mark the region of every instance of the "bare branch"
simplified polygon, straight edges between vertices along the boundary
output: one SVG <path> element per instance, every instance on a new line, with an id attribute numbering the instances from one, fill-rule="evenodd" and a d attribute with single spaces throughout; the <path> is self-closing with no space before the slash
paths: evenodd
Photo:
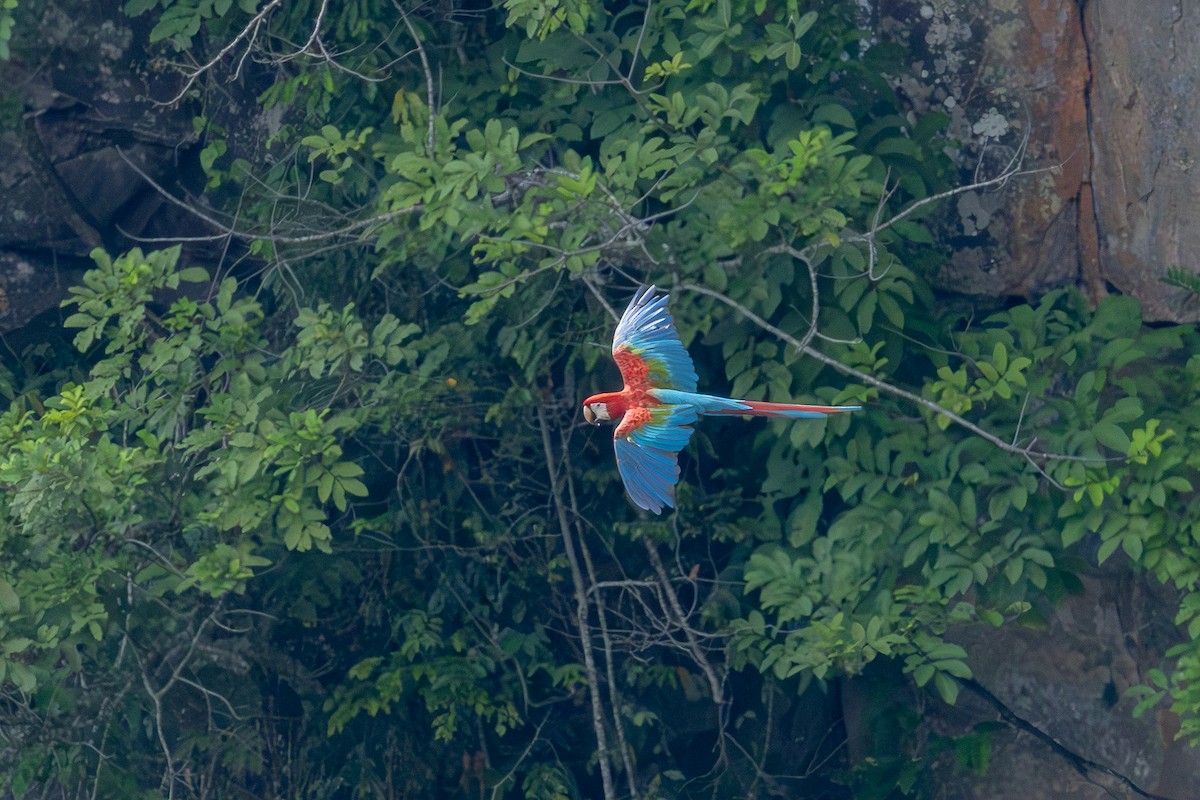
<path id="1" fill-rule="evenodd" d="M 241 41 L 246 40 L 246 53 L 251 48 L 260 28 L 270 14 L 283 3 L 283 0 L 270 0 L 247 24 L 244 28 L 211 59 L 191 72 L 188 76 L 183 87 L 173 98 L 161 105 L 173 105 L 179 102 L 195 84 L 203 74 L 211 69 L 235 48 Z M 245 53 L 232 77 L 236 80 L 245 58 Z"/>
<path id="2" fill-rule="evenodd" d="M 434 151 L 435 137 L 435 117 L 436 113 L 434 85 L 431 67 L 422 41 L 407 14 L 397 0 L 392 0 L 394 6 L 401 15 L 403 21 L 414 41 L 422 66 L 426 83 L 427 95 L 428 124 L 427 131 L 427 155 L 432 156 Z"/>
<path id="3" fill-rule="evenodd" d="M 527 759 L 534 746 L 541 740 L 541 732 L 550 718 L 548 713 L 538 725 L 535 732 L 524 749 L 504 776 L 495 781 L 491 796 L 493 800 L 500 800 L 506 783 L 510 780 L 517 771 L 522 763 Z"/>
<path id="4" fill-rule="evenodd" d="M 810 281 L 810 288 L 812 297 L 809 327 L 799 342 L 798 349 L 803 350 L 808 347 L 814 337 L 818 335 L 820 304 L 820 298 L 817 275 L 808 253 L 797 250 L 789 245 L 780 245 L 766 251 L 770 253 L 784 253 L 801 262 L 805 265 Z"/>
<path id="5" fill-rule="evenodd" d="M 304 244 L 351 237 L 373 226 L 423 211 L 424 204 L 416 204 L 355 221 L 336 229 L 304 235 L 265 234 L 239 230 L 217 219 L 202 212 L 194 206 L 174 196 L 147 174 L 118 148 L 118 155 L 167 201 L 187 211 L 221 232 L 218 236 L 207 237 L 208 241 L 230 237 L 246 240 L 266 240 L 281 244 Z M 198 240 L 206 240 L 206 237 L 194 237 Z M 177 237 L 169 241 L 180 241 Z"/>
<path id="6" fill-rule="evenodd" d="M 608 626 L 607 609 L 598 596 L 589 595 L 595 602 L 601 641 L 603 648 L 611 714 L 617 739 L 617 745 L 622 761 L 631 798 L 637 800 L 640 796 L 637 785 L 637 773 L 634 767 L 632 751 L 627 740 L 621 711 L 623 706 L 616 674 L 616 659 L 614 654 L 613 641 Z M 569 433 L 563 430 L 561 443 L 564 463 L 565 480 L 573 518 L 580 519 L 577 499 L 572 478 L 574 473 L 566 440 Z M 583 556 L 590 584 L 595 585 L 597 576 L 588 548 L 581 536 L 580 541 L 580 551 Z"/>
<path id="7" fill-rule="evenodd" d="M 1029 131 L 1027 130 L 1023 139 L 1003 171 L 996 177 L 957 187 L 916 201 L 885 221 L 874 224 L 871 230 L 867 233 L 847 237 L 848 239 L 861 241 L 869 238 L 905 219 L 922 208 L 965 193 L 991 187 L 999 187 L 1016 177 L 1038 174 L 1058 169 L 1059 165 L 1026 170 L 1021 170 L 1020 165 L 1028 145 Z"/>

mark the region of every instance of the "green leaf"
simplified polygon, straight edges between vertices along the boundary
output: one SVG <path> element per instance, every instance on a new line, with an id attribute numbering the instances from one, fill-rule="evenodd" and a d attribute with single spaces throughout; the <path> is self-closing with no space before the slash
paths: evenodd
<path id="1" fill-rule="evenodd" d="M 201 267 L 190 267 L 181 270 L 177 273 L 179 280 L 186 282 L 201 283 L 209 281 L 209 274 L 207 270 Z"/>
<path id="2" fill-rule="evenodd" d="M 22 653 L 26 651 L 33 643 L 30 638 L 17 636 L 4 641 L 2 651 L 5 656 Z"/>
<path id="3" fill-rule="evenodd" d="M 335 479 L 332 473 L 328 472 L 323 472 L 319 478 L 317 484 L 318 497 L 321 503 L 328 502 L 332 493 Z"/>
<path id="4" fill-rule="evenodd" d="M 893 325 L 899 328 L 904 328 L 905 324 L 905 317 L 897 301 L 889 294 L 880 294 L 878 302 L 879 308 Z"/>
<path id="5" fill-rule="evenodd" d="M 834 103 L 827 103 L 817 107 L 810 117 L 814 123 L 824 123 L 854 130 L 857 126 L 855 120 L 849 111 L 842 105 Z"/>
<path id="6" fill-rule="evenodd" d="M 37 681 L 33 672 L 25 665 L 18 661 L 9 660 L 7 663 L 8 678 L 19 691 L 26 694 L 33 692 L 37 685 Z"/>
<path id="7" fill-rule="evenodd" d="M 932 664 L 924 663 L 918 666 L 913 672 L 914 681 L 919 686 L 923 686 L 927 684 L 930 679 L 934 677 L 936 670 Z"/>
<path id="8" fill-rule="evenodd" d="M 599 140 L 604 138 L 623 125 L 635 121 L 631 113 L 632 109 L 627 106 L 619 106 L 597 114 L 593 119 L 590 133 L 593 139 Z"/>
<path id="9" fill-rule="evenodd" d="M 801 48 L 797 42 L 791 42 L 786 45 L 785 52 L 785 63 L 788 69 L 793 71 L 799 68 L 802 55 Z"/>
<path id="10" fill-rule="evenodd" d="M 1099 442 L 1109 448 L 1123 453 L 1127 453 L 1130 443 L 1129 436 L 1120 428 L 1110 422 L 1102 421 L 1094 425 L 1093 432 Z"/>
<path id="11" fill-rule="evenodd" d="M 1097 553 L 1097 559 L 1100 564 L 1103 564 L 1116 550 L 1123 542 L 1123 537 L 1114 537 L 1101 543 Z"/>
<path id="12" fill-rule="evenodd" d="M 1004 618 L 1001 613 L 993 609 L 985 609 L 980 611 L 980 615 L 981 619 L 994 627 L 1000 627 L 1004 622 Z"/>
<path id="13" fill-rule="evenodd" d="M 1010 583 L 1014 585 L 1019 581 L 1024 569 L 1024 561 L 1014 558 L 1006 561 L 1004 572 Z"/>
<path id="14" fill-rule="evenodd" d="M 337 462 L 330 467 L 330 472 L 334 475 L 340 478 L 354 478 L 364 474 L 363 468 L 354 462 Z"/>
<path id="15" fill-rule="evenodd" d="M 6 614 L 11 615 L 16 614 L 20 609 L 20 599 L 11 583 L 0 578 L 0 611 Z"/>
<path id="16" fill-rule="evenodd" d="M 943 671 L 954 677 L 962 679 L 968 679 L 972 678 L 972 672 L 966 663 L 960 660 L 940 660 L 935 662 L 935 666 L 938 670 Z"/>
<path id="17" fill-rule="evenodd" d="M 86 328 L 90 327 L 98 322 L 96 318 L 89 314 L 85 313 L 76 313 L 67 317 L 63 323 L 64 327 L 71 328 Z"/>
<path id="18" fill-rule="evenodd" d="M 935 685 L 940 696 L 947 704 L 952 705 L 956 702 L 959 690 L 959 684 L 946 674 L 939 671 L 935 677 Z"/>
<path id="19" fill-rule="evenodd" d="M 1165 691 L 1155 691 L 1143 686 L 1136 686 L 1129 689 L 1127 695 L 1135 699 L 1141 697 L 1142 699 L 1136 704 L 1131 713 L 1134 718 L 1140 718 L 1145 712 L 1158 706 L 1166 695 Z"/>
<path id="20" fill-rule="evenodd" d="M 1046 550 L 1038 548 L 1028 548 L 1022 553 L 1023 557 L 1040 565 L 1047 568 L 1054 568 L 1054 557 Z"/>
<path id="21" fill-rule="evenodd" d="M 1138 561 L 1142 558 L 1144 544 L 1140 538 L 1134 535 L 1129 535 L 1121 538 L 1122 547 L 1131 560 Z"/>

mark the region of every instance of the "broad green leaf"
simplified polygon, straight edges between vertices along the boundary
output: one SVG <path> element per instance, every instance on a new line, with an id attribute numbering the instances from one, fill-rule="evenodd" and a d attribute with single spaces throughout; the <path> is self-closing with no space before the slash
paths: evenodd
<path id="1" fill-rule="evenodd" d="M 0 578 L 0 611 L 8 615 L 16 614 L 20 609 L 20 599 L 11 583 Z"/>

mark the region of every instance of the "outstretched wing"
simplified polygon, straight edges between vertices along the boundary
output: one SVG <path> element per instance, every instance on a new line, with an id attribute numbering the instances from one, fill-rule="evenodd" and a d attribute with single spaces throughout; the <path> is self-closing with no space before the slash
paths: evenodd
<path id="1" fill-rule="evenodd" d="M 680 340 L 667 307 L 668 295 L 657 295 L 654 285 L 640 289 L 623 315 L 614 334 L 612 353 L 627 388 L 638 390 L 661 388 L 695 392 L 697 388 L 697 376 L 691 359 Z"/>
<path id="2" fill-rule="evenodd" d="M 693 431 L 690 425 L 697 420 L 696 410 L 691 405 L 661 405 L 652 407 L 633 408 L 626 413 L 614 435 L 614 447 L 618 469 L 630 497 L 637 506 L 659 515 L 665 507 L 674 507 L 674 489 L 679 477 L 677 454 L 685 446 Z"/>

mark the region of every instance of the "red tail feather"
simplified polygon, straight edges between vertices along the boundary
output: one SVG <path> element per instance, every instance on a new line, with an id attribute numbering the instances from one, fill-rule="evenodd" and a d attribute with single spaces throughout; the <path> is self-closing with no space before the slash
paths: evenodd
<path id="1" fill-rule="evenodd" d="M 833 406 L 777 403 L 743 400 L 737 401 L 744 404 L 750 409 L 740 410 L 732 410 L 716 412 L 720 414 L 771 417 L 794 417 L 802 415 L 823 415 L 841 412 L 860 410 L 860 406 Z"/>

